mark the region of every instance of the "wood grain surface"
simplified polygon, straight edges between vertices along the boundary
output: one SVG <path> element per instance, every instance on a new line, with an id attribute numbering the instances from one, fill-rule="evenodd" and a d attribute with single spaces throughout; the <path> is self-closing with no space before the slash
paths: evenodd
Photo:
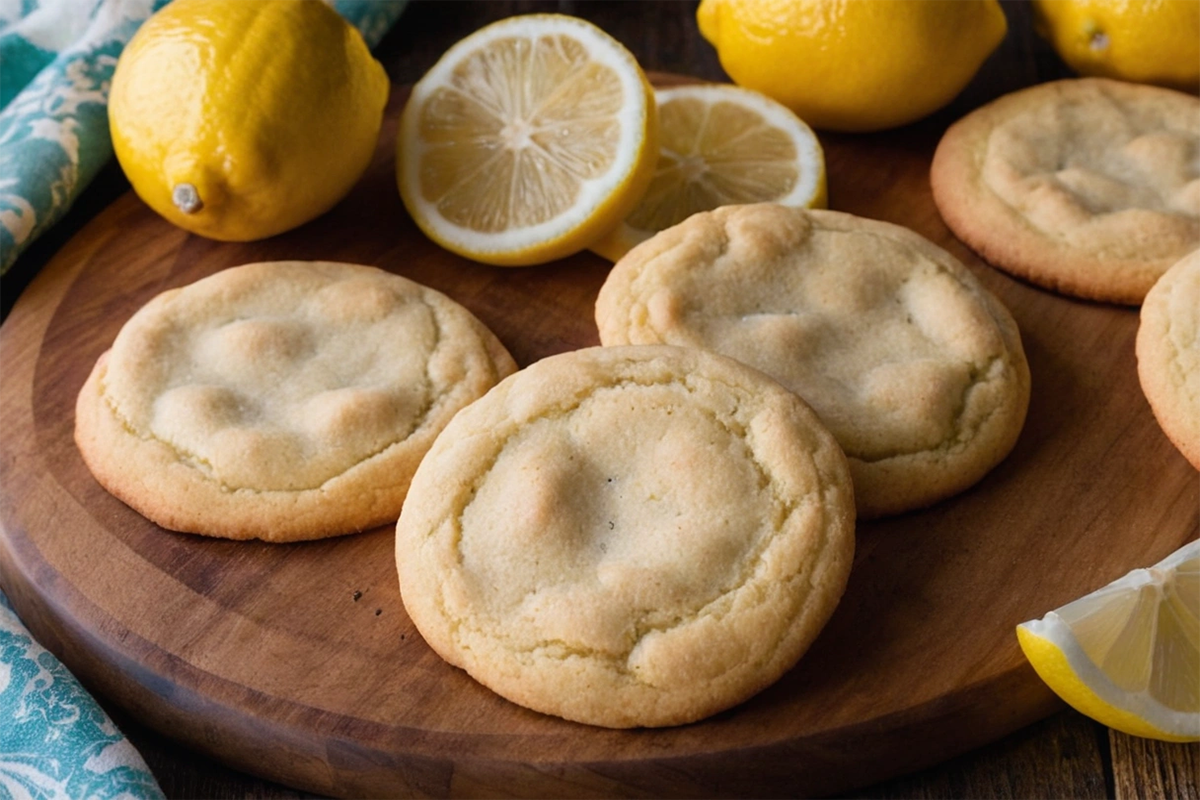
<path id="1" fill-rule="evenodd" d="M 983 265 L 949 235 L 931 205 L 925 170 L 946 115 L 883 137 L 824 136 L 833 207 L 907 224 L 962 257 L 1011 308 L 1021 326 L 1035 379 L 1030 421 L 1014 454 L 975 490 L 925 513 L 864 527 L 847 599 L 810 655 L 779 684 L 740 708 L 694 727 L 660 732 L 604 732 L 515 709 L 431 657 L 402 613 L 390 568 L 388 531 L 316 545 L 273 547 L 206 541 L 158 531 L 94 486 L 70 444 L 71 405 L 90 364 L 133 310 L 155 293 L 234 264 L 269 258 L 339 258 L 375 264 L 421 280 L 456 297 L 491 325 L 521 363 L 596 341 L 589 306 L 608 266 L 589 254 L 531 270 L 495 270 L 450 258 L 419 238 L 400 206 L 390 179 L 390 141 L 400 98 L 395 96 L 373 171 L 349 199 L 323 219 L 283 237 L 251 245 L 225 245 L 186 236 L 158 220 L 129 194 L 76 218 L 82 229 L 52 255 L 0 331 L 0 410 L 7 431 L 0 445 L 0 581 L 33 631 L 124 719 L 183 742 L 188 750 L 151 752 L 148 760 L 199 751 L 248 772 L 324 794 L 722 795 L 829 794 L 947 759 L 1061 708 L 1019 657 L 1011 626 L 1167 553 L 1200 530 L 1197 478 L 1154 427 L 1132 372 L 1133 310 L 1063 300 L 1011 280 Z M 1114 734 L 1107 752 L 1060 715 L 1010 736 L 992 749 L 1046 749 L 1038 736 L 1055 743 L 1041 770 L 983 782 L 955 772 L 956 758 L 939 770 L 941 796 L 1155 796 L 1195 796 L 1194 754 Z M 656 12 L 664 23 L 647 34 L 622 3 L 416 3 L 405 13 L 444 37 L 511 13 L 556 6 L 645 41 L 669 42 L 674 51 L 636 52 L 643 62 L 719 77 L 683 21 L 690 9 Z M 401 82 L 442 44 L 404 27 L 388 39 L 405 57 L 386 64 Z M 230 773 L 226 783 L 173 784 L 169 796 L 211 796 L 215 784 L 273 797 L 268 785 Z M 1036 78 L 1036 61 L 1026 73 L 1006 73 L 960 97 L 960 106 Z M 860 796 L 938 796 L 905 778 Z M 1138 759 L 1168 764 L 1155 785 L 1137 766 Z"/>

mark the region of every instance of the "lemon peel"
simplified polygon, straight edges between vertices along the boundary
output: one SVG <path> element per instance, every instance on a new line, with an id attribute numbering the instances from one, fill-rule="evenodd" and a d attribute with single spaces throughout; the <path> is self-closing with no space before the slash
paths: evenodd
<path id="1" fill-rule="evenodd" d="M 113 78 L 108 110 L 114 151 L 135 192 L 157 213 L 185 230 L 218 240 L 247 241 L 279 234 L 321 215 L 346 195 L 365 171 L 375 150 L 389 91 L 388 77 L 356 29 L 320 0 L 174 0 L 145 22 L 121 54 Z"/>
<path id="2" fill-rule="evenodd" d="M 760 91 L 787 106 L 816 129 L 858 132 L 886 129 L 913 122 L 948 104 L 967 84 L 1005 36 L 1008 24 L 997 0 L 969 0 L 906 2 L 891 0 L 817 0 L 813 2 L 757 2 L 753 0 L 702 0 L 696 12 L 701 35 L 716 48 L 721 65 L 735 83 Z"/>
<path id="3" fill-rule="evenodd" d="M 1200 4 L 1194 0 L 1145 0 L 1117 3 L 1099 0 L 1033 0 L 1035 30 L 1050 43 L 1065 63 L 1080 75 L 1105 77 L 1151 84 L 1193 92 L 1200 88 Z"/>

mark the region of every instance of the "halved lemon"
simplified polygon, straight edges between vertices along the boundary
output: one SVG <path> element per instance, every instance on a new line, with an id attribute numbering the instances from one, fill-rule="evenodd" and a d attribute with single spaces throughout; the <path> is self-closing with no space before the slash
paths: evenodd
<path id="1" fill-rule="evenodd" d="M 616 40 L 587 21 L 566 15 L 534 14 L 507 18 L 475 32 L 450 48 L 414 88 L 401 118 L 396 175 L 403 202 L 420 229 L 441 246 L 476 261 L 509 266 L 543 263 L 581 250 L 631 212 L 650 182 L 658 150 L 658 118 L 652 89 L 634 56 Z"/>
<path id="2" fill-rule="evenodd" d="M 656 95 L 660 120 L 660 151 L 652 182 L 638 206 L 619 226 L 589 247 L 592 251 L 615 262 L 636 244 L 698 212 L 734 204 L 770 202 L 799 207 L 825 207 L 826 182 L 823 150 L 814 132 L 788 108 L 758 92 L 726 84 L 697 84 L 658 89 Z"/>
<path id="3" fill-rule="evenodd" d="M 1137 736 L 1173 741 L 1200 741 L 1200 541 L 1192 542 L 1149 569 L 1137 569 L 1102 588 L 1047 614 L 1044 618 L 1023 623 L 1016 628 L 1020 646 L 1040 677 L 1066 702 L 1084 714 L 1112 728 Z"/>

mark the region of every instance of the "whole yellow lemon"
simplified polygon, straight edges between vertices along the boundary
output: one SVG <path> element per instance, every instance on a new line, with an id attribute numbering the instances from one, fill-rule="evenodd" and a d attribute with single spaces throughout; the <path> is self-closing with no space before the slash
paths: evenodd
<path id="1" fill-rule="evenodd" d="M 1200 0 L 1034 0 L 1036 30 L 1048 40 L 1065 63 L 1081 75 L 1107 77 L 1193 91 L 1200 89 Z"/>
<path id="2" fill-rule="evenodd" d="M 319 0 L 175 0 L 147 20 L 121 54 L 113 78 L 109 103 L 110 129 L 117 158 L 136 193 L 155 211 L 186 230 L 218 240 L 245 241 L 268 237 L 297 226 L 325 212 L 345 196 L 367 168 L 377 141 L 390 85 L 386 73 L 370 53 L 359 32 Z"/>
<path id="3" fill-rule="evenodd" d="M 842 131 L 872 131 L 898 126 L 920 119 L 950 102 L 967 84 L 1007 33 L 1006 18 L 995 0 L 702 0 L 696 14 L 701 33 L 716 49 L 723 68 L 735 83 L 761 92 L 788 106 L 814 128 Z"/>

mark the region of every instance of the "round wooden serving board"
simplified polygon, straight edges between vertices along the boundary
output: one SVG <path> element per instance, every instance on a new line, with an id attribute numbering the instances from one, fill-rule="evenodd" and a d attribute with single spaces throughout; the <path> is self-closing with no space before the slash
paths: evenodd
<path id="1" fill-rule="evenodd" d="M 598 343 L 591 308 L 610 265 L 587 252 L 545 267 L 506 270 L 466 262 L 429 243 L 407 217 L 395 190 L 393 143 L 404 90 L 393 93 L 375 162 L 355 191 L 326 216 L 291 233 L 253 244 L 224 244 L 189 235 L 159 219 L 131 193 L 119 199 L 62 249 L 24 294 L 0 333 L 4 435 L 0 449 L 0 581 L 27 625 L 90 687 L 166 734 L 246 771 L 314 792 L 351 796 L 417 795 L 660 796 L 828 794 L 921 767 L 993 740 L 1060 707 L 1018 651 L 1013 627 L 1174 550 L 1200 531 L 1200 480 L 1158 429 L 1137 383 L 1133 347 L 1137 310 L 1077 302 L 1017 282 L 983 264 L 947 232 L 932 203 L 927 170 L 940 129 L 919 126 L 873 137 L 824 136 L 832 207 L 909 226 L 962 258 L 1009 307 L 1020 325 L 1034 380 L 1028 421 L 1014 452 L 976 487 L 925 512 L 860 526 L 858 551 L 848 591 L 830 623 L 797 667 L 752 700 L 706 721 L 674 729 L 614 731 L 573 724 L 511 705 L 433 655 L 410 623 L 400 602 L 389 528 L 329 541 L 291 545 L 228 542 L 163 531 L 97 486 L 73 446 L 73 402 L 90 368 L 131 314 L 157 293 L 247 261 L 326 258 L 375 265 L 426 283 L 460 301 L 492 328 L 522 366 L 551 354 Z"/>

